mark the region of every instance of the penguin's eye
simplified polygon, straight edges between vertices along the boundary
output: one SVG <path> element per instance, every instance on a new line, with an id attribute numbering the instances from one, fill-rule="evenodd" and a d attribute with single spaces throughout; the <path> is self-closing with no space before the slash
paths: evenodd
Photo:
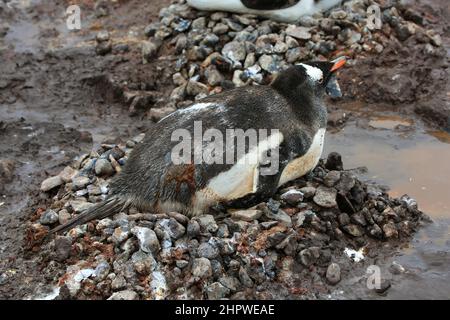
<path id="1" fill-rule="evenodd" d="M 323 81 L 323 77 L 321 78 L 317 81 L 319 84 L 322 84 L 324 80 Z"/>

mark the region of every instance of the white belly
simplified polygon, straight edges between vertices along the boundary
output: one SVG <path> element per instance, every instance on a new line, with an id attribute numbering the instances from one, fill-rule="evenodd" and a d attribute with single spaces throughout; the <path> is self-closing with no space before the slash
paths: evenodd
<path id="1" fill-rule="evenodd" d="M 284 22 L 297 22 L 302 15 L 312 15 L 317 12 L 328 9 L 340 3 L 343 0 L 323 0 L 317 3 L 312 0 L 301 0 L 295 5 L 283 9 L 273 10 L 256 10 L 245 7 L 240 0 L 187 0 L 189 5 L 200 10 L 215 11 L 228 11 L 247 14 L 254 14 Z"/>
<path id="2" fill-rule="evenodd" d="M 193 215 L 200 214 L 206 208 L 217 202 L 235 200 L 257 191 L 259 172 L 259 163 L 264 153 L 271 149 L 277 148 L 283 142 L 283 135 L 279 132 L 272 135 L 266 140 L 259 142 L 258 146 L 243 157 L 227 171 L 223 172 L 211 179 L 205 188 L 196 192 L 193 208 Z M 257 159 L 256 163 L 249 159 Z"/>
<path id="3" fill-rule="evenodd" d="M 321 156 L 323 149 L 324 140 L 326 129 L 319 129 L 315 135 L 313 139 L 312 143 L 309 149 L 306 154 L 289 162 L 287 166 L 284 169 L 281 175 L 278 186 L 279 187 L 287 182 L 291 181 L 300 177 L 304 175 L 316 167 Z"/>

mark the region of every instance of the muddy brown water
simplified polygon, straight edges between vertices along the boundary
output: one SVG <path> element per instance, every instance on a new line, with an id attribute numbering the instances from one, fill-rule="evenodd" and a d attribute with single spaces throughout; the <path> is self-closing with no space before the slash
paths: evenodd
<path id="1" fill-rule="evenodd" d="M 351 298 L 446 299 L 450 296 L 450 134 L 428 127 L 415 117 L 389 112 L 372 113 L 366 110 L 375 108 L 365 106 L 358 102 L 357 114 L 340 130 L 327 133 L 324 155 L 334 150 L 342 154 L 346 169 L 364 166 L 369 169 L 362 178 L 388 185 L 393 196 L 400 196 L 407 193 L 418 201 L 420 208 L 431 216 L 434 222 L 421 229 L 410 244 L 385 261 L 380 261 L 379 265 L 383 272 L 387 271 L 392 261 L 400 263 L 408 271 L 392 280 L 392 287 L 385 296 L 379 296 L 368 290 L 362 278 L 365 274 L 355 274 L 341 282 L 341 288 L 330 297 L 347 299 Z M 95 92 L 81 96 L 84 92 L 72 69 L 58 69 L 41 60 L 38 64 L 50 70 L 49 85 L 42 87 L 30 81 L 31 85 L 16 102 L 0 103 L 0 119 L 9 126 L 2 133 L 0 151 L 19 160 L 15 172 L 16 179 L 0 201 L 0 220 L 3 226 L 1 230 L 0 256 L 2 261 L 20 253 L 20 247 L 16 233 L 22 232 L 21 225 L 27 218 L 25 214 L 20 214 L 26 207 L 29 198 L 33 198 L 40 183 L 48 174 L 55 174 L 76 155 L 86 151 L 110 136 L 120 136 L 127 138 L 149 124 L 130 118 L 124 107 L 95 100 Z M 60 49 L 92 45 L 91 41 L 96 31 L 100 28 L 92 12 L 88 11 L 88 30 L 78 33 L 69 32 L 65 29 L 63 12 L 67 2 L 59 1 L 51 7 L 40 0 L 11 1 L 23 14 L 9 19 L 9 30 L 0 44 L 15 54 L 18 62 L 27 54 L 38 55 L 45 49 Z M 134 0 L 117 9 L 121 27 L 114 28 L 118 20 L 104 18 L 102 22 L 114 35 L 133 45 L 138 37 L 143 37 L 139 32 L 148 22 L 148 17 L 155 19 L 158 10 L 142 12 L 131 6 L 156 5 L 161 8 L 167 1 L 144 1 Z M 0 288 L 0 296 L 17 298 L 30 295 L 39 281 L 39 273 L 32 261 L 18 260 L 15 271 L 19 276 Z M 52 91 L 59 81 L 67 78 L 61 97 Z M 88 131 L 92 136 L 92 141 L 83 140 L 83 131 Z M 98 68 L 99 59 L 89 59 L 93 69 Z M 78 61 L 84 56 L 76 56 L 72 68 L 78 68 Z M 40 13 L 37 17 L 32 12 L 36 7 Z M 348 112 L 355 112 L 354 106 L 348 106 Z M 83 105 L 92 100 L 93 107 Z M 35 99 L 40 97 L 44 98 L 41 104 Z M 131 69 L 137 66 L 126 61 Z M 61 104 L 66 108 L 61 113 Z M 68 93 L 71 88 L 74 93 Z"/>
<path id="2" fill-rule="evenodd" d="M 390 187 L 389 193 L 393 196 L 401 196 L 406 193 L 418 201 L 419 207 L 433 219 L 433 223 L 426 226 L 417 233 L 410 244 L 391 258 L 378 264 L 385 273 L 393 261 L 400 263 L 408 271 L 393 281 L 392 287 L 385 296 L 374 295 L 360 282 L 349 284 L 343 295 L 348 298 L 437 299 L 448 299 L 450 295 L 450 142 L 448 133 L 429 129 L 419 120 L 400 116 L 396 114 L 370 114 L 366 112 L 363 118 L 349 122 L 343 129 L 336 133 L 327 133 L 324 154 L 334 151 L 341 153 L 345 168 L 367 167 L 368 171 L 361 178 L 381 183 Z"/>

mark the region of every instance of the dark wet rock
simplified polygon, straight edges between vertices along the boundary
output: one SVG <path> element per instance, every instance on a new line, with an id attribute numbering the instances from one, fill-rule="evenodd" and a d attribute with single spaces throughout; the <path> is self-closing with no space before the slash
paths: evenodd
<path id="1" fill-rule="evenodd" d="M 373 237 L 378 239 L 382 239 L 383 237 L 383 232 L 381 228 L 376 224 L 373 225 L 373 226 L 369 228 L 369 234 Z"/>
<path id="2" fill-rule="evenodd" d="M 357 212 L 359 213 L 356 213 L 351 216 L 351 220 L 357 224 L 363 227 L 365 227 L 367 224 L 366 220 L 361 212 Z"/>
<path id="3" fill-rule="evenodd" d="M 328 156 L 325 164 L 325 168 L 326 168 L 329 170 L 336 170 L 340 171 L 343 170 L 343 164 L 342 160 L 341 155 L 336 152 L 331 152 Z"/>
<path id="4" fill-rule="evenodd" d="M 405 268 L 397 262 L 395 261 L 394 260 L 389 268 L 389 271 L 393 274 L 397 275 L 400 274 L 405 273 Z"/>

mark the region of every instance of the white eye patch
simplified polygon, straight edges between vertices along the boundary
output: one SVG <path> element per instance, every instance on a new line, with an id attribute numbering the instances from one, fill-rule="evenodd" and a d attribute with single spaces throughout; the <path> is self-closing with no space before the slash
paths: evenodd
<path id="1" fill-rule="evenodd" d="M 311 66 L 306 64 L 301 63 L 298 65 L 300 65 L 305 68 L 307 74 L 312 80 L 317 81 L 322 81 L 323 79 L 323 72 L 319 68 Z"/>

